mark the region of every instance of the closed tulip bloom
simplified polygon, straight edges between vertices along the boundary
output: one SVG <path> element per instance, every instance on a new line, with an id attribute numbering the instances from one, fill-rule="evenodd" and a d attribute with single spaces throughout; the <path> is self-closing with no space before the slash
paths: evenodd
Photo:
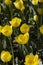
<path id="1" fill-rule="evenodd" d="M 43 25 L 41 25 L 39 29 L 41 34 L 43 34 Z"/>
<path id="2" fill-rule="evenodd" d="M 5 25 L 2 30 L 2 33 L 3 35 L 8 37 L 12 35 L 13 29 L 12 31 L 12 26 L 6 25 Z"/>
<path id="3" fill-rule="evenodd" d="M 43 3 L 43 0 L 39 0 L 40 3 Z"/>
<path id="4" fill-rule="evenodd" d="M 0 28 L 0 34 L 2 31 L 3 27 L 1 25 Z"/>
<path id="5" fill-rule="evenodd" d="M 25 23 L 21 25 L 20 30 L 22 33 L 26 33 L 30 31 L 30 26 L 27 24 Z"/>
<path id="6" fill-rule="evenodd" d="M 14 18 L 10 21 L 11 26 L 17 28 L 15 27 L 19 27 L 21 23 L 22 19 L 21 21 L 21 18 L 16 17 Z"/>
<path id="7" fill-rule="evenodd" d="M 20 44 L 27 44 L 27 43 L 29 40 L 29 33 L 28 33 L 23 34 L 25 35 L 21 34 L 16 37 L 14 37 L 15 41 Z"/>
<path id="8" fill-rule="evenodd" d="M 1 60 L 6 63 L 7 62 L 11 61 L 12 57 L 12 56 L 9 51 L 2 51 L 1 54 Z"/>
<path id="9" fill-rule="evenodd" d="M 32 0 L 32 4 L 35 5 L 39 4 L 38 3 L 38 0 Z"/>
<path id="10" fill-rule="evenodd" d="M 38 20 L 38 15 L 34 15 L 34 17 L 33 18 L 36 23 Z"/>
<path id="11" fill-rule="evenodd" d="M 23 11 L 25 8 L 24 4 L 22 0 L 17 0 L 19 1 L 16 0 L 14 3 L 14 5 L 18 10 Z"/>
<path id="12" fill-rule="evenodd" d="M 43 14 L 43 8 L 37 8 L 37 11 L 40 15 Z"/>
<path id="13" fill-rule="evenodd" d="M 27 65 L 38 65 L 38 55 L 26 55 L 24 64 Z"/>
<path id="14" fill-rule="evenodd" d="M 9 6 L 12 2 L 11 0 L 4 0 L 4 3 Z"/>

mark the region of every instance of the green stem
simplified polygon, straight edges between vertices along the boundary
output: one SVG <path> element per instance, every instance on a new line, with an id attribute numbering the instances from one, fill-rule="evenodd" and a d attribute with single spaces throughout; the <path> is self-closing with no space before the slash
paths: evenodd
<path id="1" fill-rule="evenodd" d="M 16 57 L 16 65 L 18 65 L 18 57 Z"/>
<path id="2" fill-rule="evenodd" d="M 8 65 L 8 63 L 5 63 L 5 65 Z"/>
<path id="3" fill-rule="evenodd" d="M 41 22 L 40 20 L 42 26 L 42 14 L 41 16 Z"/>
<path id="4" fill-rule="evenodd" d="M 13 57 L 13 65 L 15 65 L 14 60 L 14 52 L 12 44 L 11 37 L 9 38 L 11 49 Z"/>
<path id="5" fill-rule="evenodd" d="M 11 20 L 13 18 L 13 14 L 12 9 L 11 7 L 13 6 L 9 6 L 10 16 L 11 14 Z"/>
<path id="6" fill-rule="evenodd" d="M 23 50 L 25 56 L 28 52 L 27 47 L 26 49 L 25 45 L 22 45 L 22 48 Z"/>

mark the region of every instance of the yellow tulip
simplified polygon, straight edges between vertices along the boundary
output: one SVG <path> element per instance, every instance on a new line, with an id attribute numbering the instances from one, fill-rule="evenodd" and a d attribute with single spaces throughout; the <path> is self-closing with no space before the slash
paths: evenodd
<path id="1" fill-rule="evenodd" d="M 0 28 L 0 34 L 2 31 L 3 27 L 1 25 Z"/>
<path id="2" fill-rule="evenodd" d="M 39 0 L 40 3 L 43 3 L 43 0 Z"/>
<path id="3" fill-rule="evenodd" d="M 24 64 L 27 65 L 38 65 L 38 55 L 26 55 Z"/>
<path id="4" fill-rule="evenodd" d="M 34 15 L 34 17 L 33 18 L 36 23 L 38 20 L 38 15 Z"/>
<path id="5" fill-rule="evenodd" d="M 6 25 L 5 25 L 2 30 L 2 34 L 8 37 L 12 35 L 12 30 L 13 32 L 12 28 L 12 26 Z"/>
<path id="6" fill-rule="evenodd" d="M 21 23 L 22 20 L 20 18 L 16 17 L 14 18 L 10 21 L 10 23 L 12 26 L 13 27 L 19 27 Z"/>
<path id="7" fill-rule="evenodd" d="M 9 51 L 2 51 L 1 54 L 1 59 L 3 62 L 7 62 L 11 61 L 12 56 Z"/>
<path id="8" fill-rule="evenodd" d="M 43 34 L 43 25 L 41 25 L 39 29 L 41 34 Z"/>
<path id="9" fill-rule="evenodd" d="M 22 44 L 27 44 L 27 43 L 29 40 L 29 33 L 27 33 L 23 34 L 25 35 L 21 34 L 14 38 L 17 43 Z"/>
<path id="10" fill-rule="evenodd" d="M 32 0 L 32 4 L 35 5 L 39 4 L 38 3 L 38 0 Z"/>
<path id="11" fill-rule="evenodd" d="M 4 3 L 9 6 L 12 2 L 11 0 L 4 0 Z"/>
<path id="12" fill-rule="evenodd" d="M 38 8 L 37 11 L 39 14 L 43 14 L 43 8 Z"/>
<path id="13" fill-rule="evenodd" d="M 22 33 L 26 33 L 30 31 L 30 29 L 29 25 L 28 25 L 25 23 L 21 25 L 20 30 Z"/>
<path id="14" fill-rule="evenodd" d="M 25 7 L 22 0 L 19 0 L 14 2 L 14 6 L 21 11 L 22 11 L 26 8 Z"/>

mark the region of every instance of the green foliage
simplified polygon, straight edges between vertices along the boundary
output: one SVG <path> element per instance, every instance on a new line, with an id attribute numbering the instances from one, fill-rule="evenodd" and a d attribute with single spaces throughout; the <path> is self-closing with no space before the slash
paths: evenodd
<path id="1" fill-rule="evenodd" d="M 13 5 L 8 6 L 2 1 L 4 0 L 0 0 L 1 11 L 0 16 L 0 25 L 5 26 L 3 25 L 9 24 L 9 21 L 14 17 L 18 17 L 22 19 L 22 23 L 20 24 L 26 23 L 30 25 L 31 25 L 30 34 L 29 32 L 30 36 L 30 39 L 28 43 L 29 44 L 23 45 L 21 45 L 15 42 L 13 42 L 14 36 L 16 36 L 20 34 L 21 33 L 19 29 L 19 28 L 12 29 L 14 30 L 12 36 L 9 38 L 5 37 L 4 35 L 0 34 L 0 54 L 2 50 L 6 50 L 10 51 L 13 55 L 13 59 L 9 62 L 7 64 L 3 63 L 0 59 L 0 64 L 3 65 L 24 65 L 24 61 L 26 54 L 31 54 L 29 53 L 37 54 L 35 53 L 39 54 L 40 59 L 43 52 L 43 35 L 40 33 L 39 28 L 43 23 L 43 14 L 39 14 L 37 11 L 38 6 L 39 7 L 43 7 L 42 4 L 38 3 L 39 4 L 35 6 L 33 5 L 32 4 L 30 0 L 24 1 L 25 8 L 26 9 L 22 12 L 14 7 L 13 3 L 11 4 Z M 39 19 L 38 18 L 38 22 L 36 22 L 33 20 L 33 16 L 36 14 L 37 14 Z M 13 2 L 13 0 L 11 1 Z"/>

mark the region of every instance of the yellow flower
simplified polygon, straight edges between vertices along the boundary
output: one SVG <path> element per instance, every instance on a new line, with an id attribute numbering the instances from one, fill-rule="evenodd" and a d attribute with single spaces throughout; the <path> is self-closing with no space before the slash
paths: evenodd
<path id="1" fill-rule="evenodd" d="M 11 61 L 12 56 L 9 51 L 2 51 L 1 54 L 1 59 L 3 62 L 7 62 Z"/>
<path id="2" fill-rule="evenodd" d="M 24 35 L 22 34 L 18 35 L 20 36 L 15 37 L 15 41 L 20 44 L 27 44 L 27 43 L 29 40 L 29 33 L 25 33 Z"/>
<path id="3" fill-rule="evenodd" d="M 6 25 L 5 25 L 2 30 L 2 34 L 8 37 L 11 36 L 12 32 L 12 26 Z"/>
<path id="4" fill-rule="evenodd" d="M 22 20 L 20 18 L 16 17 L 14 18 L 10 21 L 10 23 L 12 26 L 13 27 L 19 27 L 21 23 Z"/>
<path id="5" fill-rule="evenodd" d="M 1 25 L 0 28 L 0 34 L 2 31 L 3 27 Z"/>
<path id="6" fill-rule="evenodd" d="M 34 15 L 33 19 L 35 19 L 33 20 L 37 22 L 38 20 L 38 15 Z"/>
<path id="7" fill-rule="evenodd" d="M 24 64 L 27 65 L 38 65 L 38 55 L 26 55 Z"/>
<path id="8" fill-rule="evenodd" d="M 22 24 L 22 26 L 20 27 L 20 31 L 23 33 L 26 33 L 30 31 L 30 29 L 29 25 L 28 25 L 26 23 Z"/>
<path id="9" fill-rule="evenodd" d="M 22 11 L 26 8 L 25 7 L 22 0 L 19 0 L 14 2 L 14 6 L 18 9 Z"/>
<path id="10" fill-rule="evenodd" d="M 11 0 L 4 0 L 4 3 L 9 6 L 12 2 Z"/>
<path id="11" fill-rule="evenodd" d="M 43 0 L 39 0 L 40 3 L 43 3 Z"/>
<path id="12" fill-rule="evenodd" d="M 43 14 L 43 8 L 38 8 L 37 11 L 39 14 Z"/>
<path id="13" fill-rule="evenodd" d="M 41 34 L 43 34 L 43 25 L 41 25 L 39 29 Z"/>
<path id="14" fill-rule="evenodd" d="M 32 0 L 32 4 L 35 5 L 39 4 L 38 3 L 38 0 Z"/>

